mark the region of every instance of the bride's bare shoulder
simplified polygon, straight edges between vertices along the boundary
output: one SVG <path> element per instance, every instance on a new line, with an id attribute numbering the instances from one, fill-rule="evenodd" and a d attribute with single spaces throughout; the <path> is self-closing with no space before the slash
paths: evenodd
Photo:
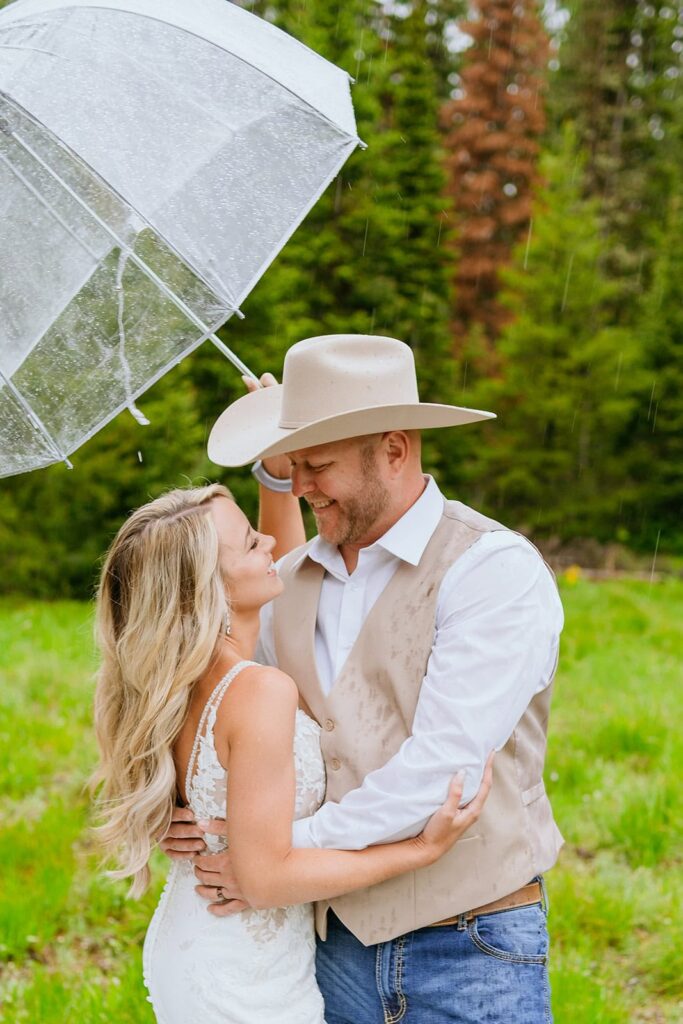
<path id="1" fill-rule="evenodd" d="M 272 711 L 296 708 L 298 701 L 298 691 L 294 680 L 287 674 L 276 667 L 252 664 L 239 673 L 232 686 L 233 707 L 239 705 L 248 711 L 256 708 L 269 707 Z"/>
<path id="2" fill-rule="evenodd" d="M 254 664 L 243 669 L 234 680 L 219 708 L 214 733 L 217 751 L 222 765 L 227 768 L 231 748 L 235 751 L 256 748 L 282 747 L 291 750 L 292 737 L 294 732 L 298 694 L 297 688 L 291 677 L 274 667 Z"/>

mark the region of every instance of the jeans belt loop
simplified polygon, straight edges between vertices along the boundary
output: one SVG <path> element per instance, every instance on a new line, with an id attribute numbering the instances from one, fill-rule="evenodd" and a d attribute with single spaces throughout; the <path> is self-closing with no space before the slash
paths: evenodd
<path id="1" fill-rule="evenodd" d="M 458 931 L 466 931 L 468 922 L 466 913 L 461 913 L 458 917 L 456 926 Z"/>
<path id="2" fill-rule="evenodd" d="M 541 891 L 543 911 L 547 914 L 549 909 L 549 905 L 547 891 L 544 876 L 539 875 L 537 879 L 539 883 Z"/>

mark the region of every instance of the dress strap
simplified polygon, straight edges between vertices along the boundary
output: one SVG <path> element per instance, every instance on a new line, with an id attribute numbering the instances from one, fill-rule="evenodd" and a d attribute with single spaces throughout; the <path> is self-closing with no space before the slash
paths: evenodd
<path id="1" fill-rule="evenodd" d="M 207 700 L 202 711 L 195 736 L 191 754 L 188 763 L 185 782 L 185 795 L 189 800 L 190 787 L 195 770 L 202 736 L 204 735 L 210 712 L 219 706 L 229 686 L 240 672 L 245 668 L 259 663 L 251 661 L 244 660 L 237 663 L 218 683 Z"/>

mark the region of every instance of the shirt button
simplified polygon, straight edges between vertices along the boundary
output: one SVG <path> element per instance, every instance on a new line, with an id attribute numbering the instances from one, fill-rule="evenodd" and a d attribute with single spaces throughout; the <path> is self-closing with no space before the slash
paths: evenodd
<path id="1" fill-rule="evenodd" d="M 335 726 L 334 720 L 328 719 L 324 722 L 324 727 L 326 731 L 330 732 L 334 730 Z"/>
<path id="2" fill-rule="evenodd" d="M 330 762 L 330 766 L 334 771 L 338 771 L 341 767 L 341 763 L 337 758 L 333 758 Z"/>

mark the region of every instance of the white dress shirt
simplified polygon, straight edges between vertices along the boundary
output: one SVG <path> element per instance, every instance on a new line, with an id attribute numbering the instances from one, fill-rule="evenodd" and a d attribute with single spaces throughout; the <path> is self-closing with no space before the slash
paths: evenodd
<path id="1" fill-rule="evenodd" d="M 386 764 L 368 775 L 361 786 L 345 795 L 339 803 L 326 803 L 313 816 L 294 822 L 294 846 L 353 849 L 416 835 L 444 799 L 452 775 L 462 768 L 465 772 L 463 803 L 475 796 L 489 751 L 502 749 L 532 698 L 548 685 L 554 671 L 563 621 L 562 608 L 554 581 L 533 545 L 510 530 L 486 533 L 445 572 L 437 599 L 433 647 L 418 699 L 412 734 Z M 419 499 L 381 539 L 359 552 L 358 566 L 350 576 L 338 549 L 317 536 L 307 553 L 325 568 L 316 622 L 315 653 L 321 685 L 326 694 L 331 690 L 369 612 L 402 560 L 417 565 L 440 519 L 445 499 L 431 477 Z M 277 665 L 273 640 L 272 603 L 262 609 L 258 659 L 265 664 Z"/>

